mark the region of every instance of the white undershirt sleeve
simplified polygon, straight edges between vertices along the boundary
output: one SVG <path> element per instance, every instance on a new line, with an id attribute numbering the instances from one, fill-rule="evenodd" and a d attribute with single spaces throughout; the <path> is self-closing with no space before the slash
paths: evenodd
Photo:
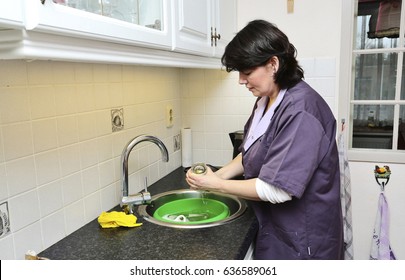
<path id="1" fill-rule="evenodd" d="M 264 201 L 268 201 L 274 204 L 278 203 L 282 203 L 288 201 L 292 199 L 292 196 L 283 190 L 265 182 L 257 178 L 256 181 L 256 191 L 260 199 Z"/>

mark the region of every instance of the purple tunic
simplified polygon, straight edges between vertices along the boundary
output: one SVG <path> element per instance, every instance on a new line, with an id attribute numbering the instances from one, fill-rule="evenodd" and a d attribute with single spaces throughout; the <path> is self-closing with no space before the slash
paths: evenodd
<path id="1" fill-rule="evenodd" d="M 340 201 L 340 180 L 338 154 L 335 137 L 336 133 L 336 121 L 330 109 L 322 97 L 305 82 L 301 81 L 295 86 L 287 90 L 281 103 L 277 109 L 267 130 L 247 151 L 242 149 L 245 178 L 259 178 L 264 181 L 288 192 L 293 196 L 293 200 L 278 204 L 252 201 L 251 203 L 259 223 L 259 229 L 256 240 L 255 251 L 255 259 L 343 259 L 343 243 L 342 217 Z M 253 117 L 253 112 L 244 128 L 246 136 Z"/>

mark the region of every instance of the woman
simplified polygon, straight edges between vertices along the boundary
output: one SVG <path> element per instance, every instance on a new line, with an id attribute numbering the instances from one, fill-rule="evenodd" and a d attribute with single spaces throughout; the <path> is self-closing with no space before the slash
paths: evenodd
<path id="1" fill-rule="evenodd" d="M 303 81 L 303 71 L 296 59 L 296 49 L 289 41 L 286 35 L 271 23 L 261 20 L 254 20 L 242 29 L 226 47 L 222 62 L 228 72 L 239 71 L 239 83 L 245 86 L 257 99 L 251 115 L 244 128 L 245 137 L 240 149 L 241 153 L 233 160 L 215 173 L 209 170 L 206 175 L 196 175 L 189 171 L 186 176 L 187 183 L 194 189 L 215 191 L 235 195 L 250 200 L 259 223 L 259 227 L 255 243 L 254 259 L 343 259 L 343 243 L 342 218 L 340 200 L 340 185 L 338 155 L 335 136 L 336 130 L 336 121 L 329 107 L 318 93 Z M 245 180 L 231 180 L 243 174 Z"/>

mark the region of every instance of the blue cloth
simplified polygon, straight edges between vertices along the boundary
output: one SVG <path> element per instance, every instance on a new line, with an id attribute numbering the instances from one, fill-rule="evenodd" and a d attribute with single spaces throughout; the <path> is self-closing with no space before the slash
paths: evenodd
<path id="1" fill-rule="evenodd" d="M 373 236 L 370 256 L 370 260 L 397 260 L 391 248 L 389 238 L 389 211 L 387 201 L 385 197 L 383 190 L 379 197 L 378 210 L 377 212 L 375 224 Z"/>
<path id="2" fill-rule="evenodd" d="M 276 204 L 252 201 L 251 205 L 254 210 L 259 223 L 259 230 L 256 238 L 255 259 L 343 259 L 343 226 L 340 199 L 340 179 L 338 154 L 336 142 L 336 121 L 329 107 L 319 94 L 306 83 L 302 81 L 295 86 L 287 90 L 282 101 L 276 110 L 269 126 L 265 133 L 247 150 L 242 149 L 244 172 L 246 179 L 257 178 L 284 190 L 293 196 L 292 200 L 284 203 Z M 245 126 L 245 136 L 249 128 L 254 114 L 252 114 Z"/>

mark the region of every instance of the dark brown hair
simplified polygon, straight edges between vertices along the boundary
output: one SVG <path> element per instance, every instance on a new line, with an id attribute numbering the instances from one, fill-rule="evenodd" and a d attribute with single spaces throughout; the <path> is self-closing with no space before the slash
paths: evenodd
<path id="1" fill-rule="evenodd" d="M 304 78 L 304 71 L 298 64 L 296 57 L 297 50 L 289 41 L 287 36 L 273 24 L 264 20 L 254 20 L 237 33 L 230 43 L 226 46 L 225 51 L 221 59 L 222 64 L 226 67 L 226 71 L 244 71 L 253 69 L 259 66 L 264 66 L 272 57 L 276 56 L 279 61 L 279 68 L 275 75 L 275 82 L 282 88 L 286 88 L 291 87 Z"/>

